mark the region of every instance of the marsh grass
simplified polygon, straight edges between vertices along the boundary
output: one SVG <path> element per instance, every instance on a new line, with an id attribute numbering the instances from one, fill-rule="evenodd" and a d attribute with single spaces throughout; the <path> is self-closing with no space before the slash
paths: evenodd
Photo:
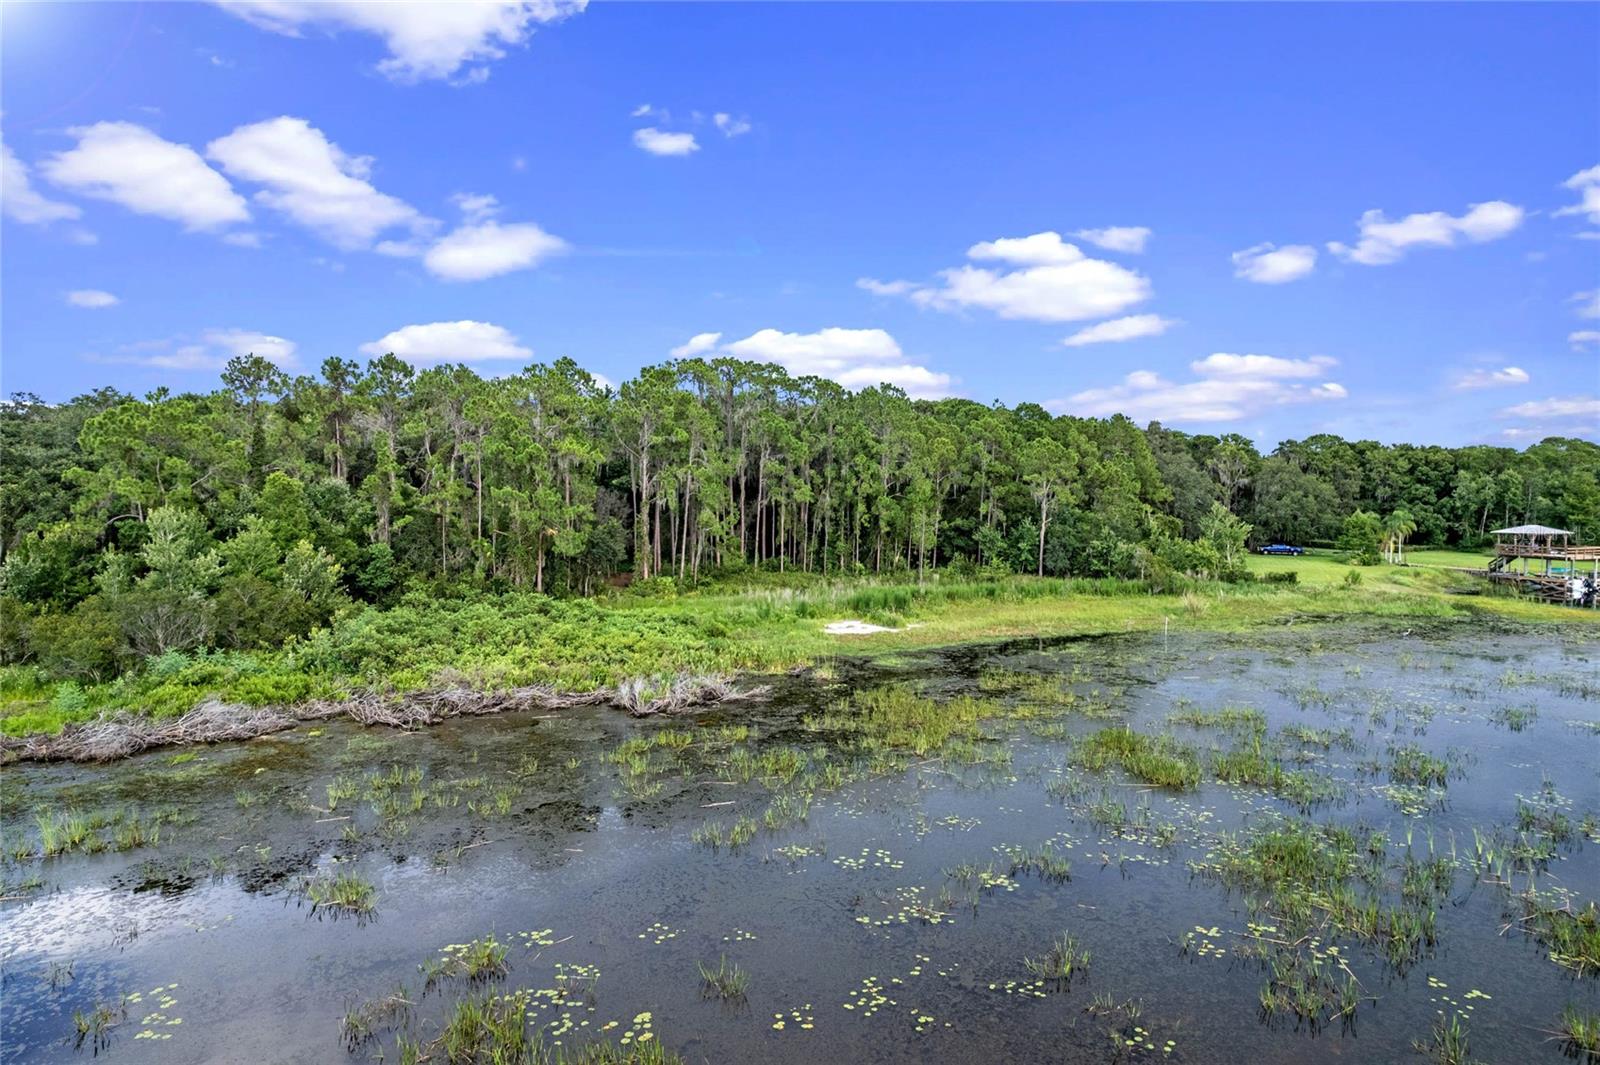
<path id="1" fill-rule="evenodd" d="M 1359 984 L 1340 960 L 1297 949 L 1278 949 L 1268 959 L 1269 976 L 1260 991 L 1259 1001 L 1263 1016 L 1290 1012 L 1299 1019 L 1314 1025 L 1336 1018 L 1349 1018 L 1353 1016 L 1363 996 Z"/>
<path id="2" fill-rule="evenodd" d="M 509 971 L 507 960 L 508 948 L 491 935 L 475 939 L 465 944 L 452 944 L 442 949 L 437 957 L 423 962 L 419 967 L 425 979 L 425 988 L 431 988 L 444 979 L 463 979 L 472 983 L 479 983 L 504 977 Z"/>
<path id="3" fill-rule="evenodd" d="M 1078 743 L 1073 751 L 1076 764 L 1092 771 L 1101 771 L 1109 765 L 1117 765 L 1130 775 L 1146 783 L 1178 791 L 1189 790 L 1198 786 L 1202 773 L 1198 756 L 1194 750 L 1167 735 L 1151 736 L 1123 727 L 1101 729 Z"/>
<path id="4" fill-rule="evenodd" d="M 414 1005 L 406 988 L 401 986 L 395 992 L 378 999 L 350 1004 L 340 1022 L 340 1035 L 348 1050 L 352 1052 L 378 1038 L 383 1029 L 401 1027 L 410 1021 Z"/>
<path id="5" fill-rule="evenodd" d="M 113 1029 L 125 1021 L 127 1016 L 126 1004 L 120 1001 L 115 1005 L 99 1001 L 88 1010 L 74 1010 L 73 1019 L 75 1038 L 74 1049 L 82 1049 L 87 1043 L 94 1054 L 107 1047 Z"/>
<path id="6" fill-rule="evenodd" d="M 1057 853 L 1048 845 L 1031 850 L 1020 848 L 1006 848 L 1011 861 L 1010 875 L 1014 877 L 1020 873 L 1031 873 L 1048 882 L 1063 883 L 1071 879 L 1071 864 L 1069 859 Z"/>
<path id="7" fill-rule="evenodd" d="M 1449 764 L 1444 760 L 1429 754 L 1415 744 L 1392 746 L 1389 751 L 1388 776 L 1393 783 L 1410 785 L 1446 787 L 1450 773 Z"/>
<path id="8" fill-rule="evenodd" d="M 726 1001 L 741 1000 L 745 999 L 749 981 L 748 973 L 736 964 L 730 964 L 723 954 L 714 968 L 703 962 L 696 962 L 701 981 L 701 989 L 703 997 L 720 999 Z"/>
<path id="9" fill-rule="evenodd" d="M 1561 1040 L 1568 1055 L 1575 1057 L 1581 1054 L 1590 1062 L 1600 1061 L 1600 1013 L 1587 1012 L 1569 1003 L 1563 1009 L 1555 1036 Z"/>
<path id="10" fill-rule="evenodd" d="M 1472 1060 L 1469 1053 L 1469 1030 L 1463 1015 L 1459 1011 L 1448 1016 L 1440 1015 L 1434 1022 L 1428 1041 L 1416 1040 L 1413 1045 L 1416 1051 L 1427 1056 L 1438 1065 L 1468 1065 Z"/>
<path id="11" fill-rule="evenodd" d="M 1575 909 L 1571 902 L 1563 900 L 1559 904 L 1530 890 L 1522 895 L 1524 911 L 1523 925 L 1547 948 L 1552 961 L 1581 975 L 1600 973 L 1600 907 L 1593 901 Z"/>
<path id="12" fill-rule="evenodd" d="M 1202 711 L 1186 708 L 1170 713 L 1167 719 L 1170 723 L 1197 728 L 1214 728 L 1226 731 L 1264 733 L 1267 727 L 1266 717 L 1261 710 L 1250 707 L 1226 707 L 1213 711 Z"/>
<path id="13" fill-rule="evenodd" d="M 1065 988 L 1070 982 L 1074 975 L 1082 975 L 1089 967 L 1091 954 L 1087 949 L 1083 949 L 1076 938 L 1069 933 L 1063 931 L 1051 944 L 1047 951 L 1037 957 L 1025 957 L 1022 962 L 1027 971 L 1037 978 L 1054 984 L 1059 988 Z"/>
<path id="14" fill-rule="evenodd" d="M 313 910 L 328 910 L 334 913 L 346 913 L 358 915 L 368 915 L 376 909 L 376 889 L 372 883 L 355 873 L 343 872 L 331 876 L 325 875 L 307 878 L 302 881 L 301 890 L 313 906 Z"/>
<path id="15" fill-rule="evenodd" d="M 1491 713 L 1490 720 L 1494 723 L 1505 727 L 1512 732 L 1521 732 L 1531 725 L 1538 717 L 1537 707 L 1533 705 L 1525 706 L 1502 706 Z"/>

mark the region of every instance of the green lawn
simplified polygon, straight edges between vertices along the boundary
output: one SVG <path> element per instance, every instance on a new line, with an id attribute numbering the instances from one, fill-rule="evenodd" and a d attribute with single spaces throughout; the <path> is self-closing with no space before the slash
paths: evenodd
<path id="1" fill-rule="evenodd" d="M 1486 567 L 1493 556 L 1490 551 L 1469 551 L 1429 548 L 1431 549 L 1407 550 L 1406 555 L 1407 563 L 1414 566 L 1451 567 L 1481 569 Z"/>

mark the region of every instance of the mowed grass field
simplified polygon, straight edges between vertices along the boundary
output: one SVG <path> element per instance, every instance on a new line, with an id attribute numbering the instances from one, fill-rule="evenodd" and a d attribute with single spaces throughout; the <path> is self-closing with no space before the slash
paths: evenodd
<path id="1" fill-rule="evenodd" d="M 1381 575 L 1407 569 L 1386 564 L 1370 567 L 1352 567 L 1343 560 L 1342 552 L 1313 551 L 1301 556 L 1273 556 L 1251 555 L 1249 562 L 1250 571 L 1257 574 L 1273 572 L 1296 572 L 1300 584 L 1323 585 L 1343 582 L 1351 571 L 1366 573 L 1381 579 Z M 1413 568 L 1433 568 L 1484 569 L 1493 556 L 1488 552 L 1466 551 L 1445 549 L 1421 549 L 1406 551 L 1407 566 Z"/>

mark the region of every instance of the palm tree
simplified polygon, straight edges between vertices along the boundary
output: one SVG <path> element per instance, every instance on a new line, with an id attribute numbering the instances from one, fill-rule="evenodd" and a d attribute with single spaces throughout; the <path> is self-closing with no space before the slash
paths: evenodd
<path id="1" fill-rule="evenodd" d="M 1404 547 L 1406 539 L 1416 531 L 1417 524 L 1412 514 L 1404 508 L 1398 508 L 1385 519 L 1383 529 L 1385 558 L 1392 563 L 1402 563 L 1404 559 Z"/>

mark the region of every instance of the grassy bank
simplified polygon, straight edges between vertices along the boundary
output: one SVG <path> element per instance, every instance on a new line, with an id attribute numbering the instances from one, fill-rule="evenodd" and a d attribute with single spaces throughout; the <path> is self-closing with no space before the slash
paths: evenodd
<path id="1" fill-rule="evenodd" d="M 451 685 L 491 689 L 540 684 L 571 691 L 591 690 L 632 678 L 667 678 L 680 673 L 768 672 L 822 661 L 835 654 L 889 651 L 1004 637 L 1102 634 L 1163 628 L 1225 630 L 1267 623 L 1292 615 L 1451 618 L 1485 614 L 1516 621 L 1585 625 L 1600 624 L 1600 612 L 1572 610 L 1492 595 L 1475 578 L 1429 566 L 1353 568 L 1329 556 L 1250 559 L 1256 575 L 1293 573 L 1295 579 L 1201 586 L 1179 595 L 1154 595 L 1136 581 L 1012 578 L 989 581 L 932 580 L 921 585 L 791 579 L 790 584 L 714 589 L 668 597 L 620 595 L 598 600 L 558 600 L 527 594 L 442 600 L 415 598 L 393 609 L 360 611 L 278 651 L 172 653 L 149 659 L 141 669 L 109 682 L 85 685 L 22 665 L 0 669 L 0 730 L 9 735 L 59 731 L 64 725 L 116 711 L 161 717 L 180 715 L 210 697 L 259 707 L 338 698 L 363 690 L 403 693 Z M 827 620 L 862 617 L 898 630 L 865 637 L 828 635 Z"/>

